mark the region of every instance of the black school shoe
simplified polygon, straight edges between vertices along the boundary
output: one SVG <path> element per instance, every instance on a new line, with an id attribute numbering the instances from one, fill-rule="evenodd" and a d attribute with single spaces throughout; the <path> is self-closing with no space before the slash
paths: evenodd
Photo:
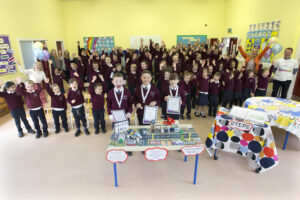
<path id="1" fill-rule="evenodd" d="M 32 129 L 27 130 L 28 133 L 32 134 L 37 133 Z"/>
<path id="2" fill-rule="evenodd" d="M 86 135 L 89 135 L 90 133 L 88 129 L 86 128 L 84 128 L 84 131 Z"/>
<path id="3" fill-rule="evenodd" d="M 132 156 L 132 152 L 131 151 L 127 151 L 129 152 L 126 152 L 128 156 Z"/>
<path id="4" fill-rule="evenodd" d="M 37 131 L 36 136 L 37 139 L 41 137 L 41 135 L 42 135 L 40 131 Z"/>
<path id="5" fill-rule="evenodd" d="M 55 134 L 58 134 L 60 131 L 60 129 L 56 129 L 55 132 Z"/>
<path id="6" fill-rule="evenodd" d="M 201 117 L 206 118 L 206 114 L 205 116 L 204 112 L 200 112 Z"/>
<path id="7" fill-rule="evenodd" d="M 80 129 L 77 129 L 75 133 L 75 137 L 78 137 L 80 135 L 81 131 Z"/>
<path id="8" fill-rule="evenodd" d="M 195 111 L 194 113 L 196 117 L 200 117 L 199 112 Z"/>
<path id="9" fill-rule="evenodd" d="M 21 131 L 18 132 L 18 137 L 23 137 L 23 132 Z"/>
<path id="10" fill-rule="evenodd" d="M 191 120 L 191 117 L 189 113 L 187 114 L 185 115 L 187 115 L 187 119 L 190 120 Z"/>
<path id="11" fill-rule="evenodd" d="M 180 117 L 183 121 L 184 119 L 184 117 L 182 113 L 180 116 Z"/>
<path id="12" fill-rule="evenodd" d="M 67 128 L 63 129 L 66 131 L 64 132 L 69 132 L 69 129 Z"/>
<path id="13" fill-rule="evenodd" d="M 106 129 L 102 129 L 102 133 L 105 134 L 106 134 Z"/>
<path id="14" fill-rule="evenodd" d="M 48 131 L 44 131 L 46 132 L 43 132 L 43 137 L 47 137 L 48 135 Z"/>
<path id="15" fill-rule="evenodd" d="M 94 133 L 97 134 L 99 134 L 99 129 L 96 129 Z"/>

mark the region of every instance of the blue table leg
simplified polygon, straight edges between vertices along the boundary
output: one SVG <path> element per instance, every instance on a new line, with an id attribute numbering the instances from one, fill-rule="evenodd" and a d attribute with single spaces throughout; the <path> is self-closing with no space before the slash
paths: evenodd
<path id="1" fill-rule="evenodd" d="M 185 156 L 184 161 L 185 163 L 187 160 L 187 156 Z"/>
<path id="2" fill-rule="evenodd" d="M 214 160 L 218 160 L 218 158 L 216 154 L 217 154 L 217 148 L 214 153 Z"/>
<path id="3" fill-rule="evenodd" d="M 115 187 L 118 187 L 117 172 L 116 163 L 112 164 L 114 165 L 114 173 L 115 183 Z"/>
<path id="4" fill-rule="evenodd" d="M 197 153 L 195 160 L 195 164 L 194 175 L 194 179 L 193 184 L 196 184 L 197 175 L 198 161 L 199 156 Z"/>
<path id="5" fill-rule="evenodd" d="M 287 131 L 286 136 L 284 143 L 283 150 L 287 149 L 286 148 L 287 143 L 290 132 L 288 132 Z"/>

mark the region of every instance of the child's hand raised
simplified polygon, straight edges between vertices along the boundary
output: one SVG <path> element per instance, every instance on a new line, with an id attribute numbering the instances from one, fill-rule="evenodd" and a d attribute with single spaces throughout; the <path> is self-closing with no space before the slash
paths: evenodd
<path id="1" fill-rule="evenodd" d="M 74 76 L 79 77 L 78 73 L 76 72 L 75 71 Z"/>
<path id="2" fill-rule="evenodd" d="M 98 76 L 93 76 L 92 82 L 94 83 L 96 81 L 97 77 Z"/>
<path id="3" fill-rule="evenodd" d="M 17 77 L 16 79 L 16 83 L 19 84 L 23 83 L 22 82 L 22 81 L 21 77 Z"/>
<path id="4" fill-rule="evenodd" d="M 49 78 L 46 78 L 45 81 L 45 83 L 49 84 Z"/>

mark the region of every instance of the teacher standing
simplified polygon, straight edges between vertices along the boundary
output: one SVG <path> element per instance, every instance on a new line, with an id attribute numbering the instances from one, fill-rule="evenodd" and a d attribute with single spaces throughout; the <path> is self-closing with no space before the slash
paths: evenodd
<path id="1" fill-rule="evenodd" d="M 281 88 L 281 98 L 285 99 L 287 97 L 287 93 L 292 80 L 293 76 L 297 73 L 299 65 L 296 59 L 291 58 L 292 52 L 293 54 L 293 49 L 291 48 L 286 48 L 284 52 L 284 57 L 277 60 L 274 67 L 275 73 L 274 79 L 273 82 L 273 88 L 272 97 L 277 97 L 279 89 Z"/>

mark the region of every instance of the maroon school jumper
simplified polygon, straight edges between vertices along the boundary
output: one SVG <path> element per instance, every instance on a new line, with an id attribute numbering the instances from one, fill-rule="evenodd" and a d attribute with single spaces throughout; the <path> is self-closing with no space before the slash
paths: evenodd
<path id="1" fill-rule="evenodd" d="M 14 93 L 10 93 L 7 91 L 2 91 L 4 92 L 0 92 L 0 97 L 5 98 L 5 99 L 7 103 L 7 105 L 10 110 L 14 110 L 23 108 L 24 103 L 21 95 L 19 94 L 15 91 Z"/>
<path id="2" fill-rule="evenodd" d="M 103 110 L 104 108 L 104 102 L 105 102 L 104 98 L 104 94 L 105 88 L 102 87 L 102 93 L 100 94 L 96 94 L 94 90 L 94 84 L 95 83 L 91 82 L 88 89 L 91 96 L 91 99 L 93 110 Z"/>
<path id="3" fill-rule="evenodd" d="M 197 93 L 198 94 L 199 92 L 208 93 L 209 89 L 209 77 L 205 78 L 204 77 L 200 77 L 199 79 L 199 83 Z"/>
<path id="4" fill-rule="evenodd" d="M 39 86 L 38 89 L 31 92 L 30 93 L 26 91 L 25 86 L 24 84 L 18 84 L 17 87 L 17 93 L 18 93 L 25 97 L 26 104 L 29 109 L 34 109 L 40 107 L 42 107 L 42 103 L 40 98 L 40 94 L 42 90 L 41 86 L 40 88 Z"/>
<path id="5" fill-rule="evenodd" d="M 50 85 L 46 83 L 46 89 L 48 93 L 51 97 L 51 107 L 54 108 L 62 108 L 66 110 L 67 109 L 67 105 L 65 95 L 62 93 L 59 94 L 61 95 L 55 95 L 50 87 Z"/>
<path id="6" fill-rule="evenodd" d="M 190 80 L 187 84 L 183 79 L 181 82 L 180 80 L 179 86 L 183 88 L 185 92 L 185 95 L 190 95 L 191 93 L 191 89 L 192 85 L 191 87 L 191 82 Z"/>
<path id="7" fill-rule="evenodd" d="M 129 90 L 123 87 L 123 96 L 120 108 L 115 97 L 114 92 L 115 88 L 111 89 L 108 93 L 107 98 L 107 109 L 108 115 L 109 115 L 113 114 L 110 112 L 113 110 L 119 110 L 124 109 L 125 113 L 132 113 L 132 104 L 133 104 L 131 95 Z M 121 101 L 121 91 L 120 93 L 116 93 L 118 100 Z"/>
<path id="8" fill-rule="evenodd" d="M 268 86 L 269 80 L 270 76 L 271 77 L 274 67 L 274 65 L 271 65 L 270 69 L 269 70 L 269 75 L 266 77 L 265 77 L 262 75 L 263 73 L 262 65 L 260 65 L 259 68 L 257 76 L 258 76 L 257 89 L 262 89 L 266 90 Z"/>
<path id="9" fill-rule="evenodd" d="M 163 90 L 162 91 L 163 100 L 166 102 L 164 99 L 164 97 L 171 95 L 169 96 L 174 97 L 181 97 L 182 103 L 181 105 L 183 105 L 181 106 L 185 105 L 186 101 L 185 95 L 185 91 L 183 87 L 179 87 L 178 85 L 178 92 L 177 96 L 175 96 L 176 94 L 176 90 L 172 89 L 171 86 L 170 87 Z M 172 95 L 170 92 L 171 89 Z"/>
<path id="10" fill-rule="evenodd" d="M 161 98 L 159 90 L 153 85 L 151 85 L 151 87 L 147 97 L 145 100 L 145 103 L 143 102 L 142 93 L 141 94 L 142 90 L 145 96 L 146 96 L 147 91 L 141 85 L 136 88 L 134 98 L 134 103 L 135 107 L 139 102 L 141 104 L 143 108 L 142 109 L 138 108 L 137 110 L 137 114 L 141 117 L 143 117 L 144 111 L 144 107 L 145 105 L 149 105 L 152 101 L 156 101 L 156 106 L 160 105 L 160 98 Z"/>
<path id="11" fill-rule="evenodd" d="M 132 72 L 128 72 L 130 73 L 127 73 L 128 78 L 127 76 L 127 82 L 129 86 L 135 86 L 137 82 L 138 76 L 137 75 L 137 71 L 134 75 Z"/>

